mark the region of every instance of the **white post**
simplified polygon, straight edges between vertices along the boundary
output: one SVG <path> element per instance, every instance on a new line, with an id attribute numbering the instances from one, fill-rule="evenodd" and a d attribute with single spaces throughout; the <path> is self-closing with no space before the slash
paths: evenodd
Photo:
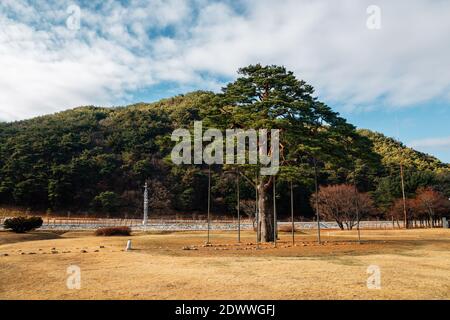
<path id="1" fill-rule="evenodd" d="M 146 232 L 148 220 L 148 186 L 146 181 L 144 188 L 144 214 L 143 223 L 144 229 Z"/>
<path id="2" fill-rule="evenodd" d="M 132 247 L 131 240 L 128 240 L 127 243 L 126 247 L 126 251 L 128 251 L 132 250 Z"/>

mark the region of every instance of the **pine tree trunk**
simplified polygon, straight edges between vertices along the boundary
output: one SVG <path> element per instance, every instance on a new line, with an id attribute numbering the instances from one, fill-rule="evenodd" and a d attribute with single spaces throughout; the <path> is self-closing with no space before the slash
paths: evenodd
<path id="1" fill-rule="evenodd" d="M 258 204 L 259 215 L 260 225 L 260 239 L 265 242 L 270 242 L 274 241 L 273 216 L 273 212 L 271 199 L 270 186 L 266 186 L 263 180 L 258 184 L 258 191 L 259 195 Z"/>

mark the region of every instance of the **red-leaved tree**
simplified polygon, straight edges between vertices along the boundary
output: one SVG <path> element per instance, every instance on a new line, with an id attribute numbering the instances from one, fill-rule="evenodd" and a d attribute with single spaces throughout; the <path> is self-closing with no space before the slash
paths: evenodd
<path id="1" fill-rule="evenodd" d="M 442 193 L 438 192 L 431 188 L 419 188 L 416 193 L 416 209 L 419 214 L 425 215 L 430 223 L 431 227 L 435 226 L 439 219 L 440 220 L 442 216 L 450 212 L 450 202 Z"/>
<path id="2" fill-rule="evenodd" d="M 346 228 L 350 230 L 357 224 L 359 215 L 359 221 L 362 218 L 372 214 L 376 211 L 371 197 L 366 193 L 361 193 L 357 191 L 355 187 L 351 185 L 344 184 L 340 185 L 322 186 L 319 191 L 318 196 L 318 201 L 320 214 L 323 219 L 334 220 L 342 230 Z M 310 202 L 315 205 L 315 195 L 313 195 Z"/>

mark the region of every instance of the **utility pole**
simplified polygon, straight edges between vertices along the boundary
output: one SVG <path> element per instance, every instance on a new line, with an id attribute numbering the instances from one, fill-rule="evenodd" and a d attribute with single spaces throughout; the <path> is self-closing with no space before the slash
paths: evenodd
<path id="1" fill-rule="evenodd" d="M 400 162 L 400 168 L 401 184 L 403 201 L 403 205 L 404 223 L 405 229 L 408 229 L 407 213 L 406 202 L 405 190 L 404 181 L 403 166 L 401 160 Z"/>
<path id="2" fill-rule="evenodd" d="M 238 225 L 238 243 L 242 242 L 241 241 L 241 230 L 240 211 L 240 182 L 239 169 L 237 169 L 236 174 L 237 175 L 236 186 L 237 207 Z"/>
<path id="3" fill-rule="evenodd" d="M 207 222 L 207 244 L 210 244 L 210 218 L 211 200 L 211 167 L 209 164 L 208 171 L 208 195 Z"/>
<path id="4" fill-rule="evenodd" d="M 360 217 L 359 202 L 359 198 L 358 193 L 357 182 L 356 177 L 357 179 L 356 166 L 356 162 L 354 162 L 354 170 L 353 174 L 354 174 L 353 180 L 355 196 L 355 205 L 357 224 L 357 229 L 358 239 L 358 243 L 361 244 L 360 227 L 360 220 L 359 215 Z"/>
<path id="5" fill-rule="evenodd" d="M 357 227 L 358 239 L 358 243 L 361 244 L 361 240 L 360 227 L 360 222 L 359 211 L 359 207 L 357 203 L 356 219 L 357 217 Z"/>
<path id="6" fill-rule="evenodd" d="M 314 159 L 314 163 L 315 179 L 315 193 L 316 197 L 315 198 L 316 214 L 318 233 L 318 243 L 321 244 L 320 220 L 319 209 L 319 198 L 318 183 L 318 179 L 317 164 L 316 159 Z"/>
<path id="7" fill-rule="evenodd" d="M 355 191 L 355 205 L 356 213 L 357 225 L 358 243 L 361 244 L 360 226 L 359 209 L 359 200 L 357 187 L 356 184 L 356 180 L 354 185 Z"/>
<path id="8" fill-rule="evenodd" d="M 258 182 L 258 172 L 256 169 L 256 171 L 255 178 L 256 176 L 255 182 L 256 180 L 255 189 L 255 209 L 256 227 L 256 239 L 257 249 L 259 249 L 260 235 L 260 231 L 259 212 L 259 201 Z"/>
<path id="9" fill-rule="evenodd" d="M 294 202 L 293 195 L 293 184 L 291 179 L 290 184 L 290 189 L 291 207 L 291 212 L 292 230 L 292 245 L 295 245 L 295 231 L 294 214 L 294 205 L 293 200 Z"/>
<path id="10" fill-rule="evenodd" d="M 143 224 L 145 232 L 147 230 L 148 216 L 148 186 L 147 182 L 145 182 L 144 189 L 144 213 Z"/>
<path id="11" fill-rule="evenodd" d="M 408 229 L 407 213 L 406 202 L 405 188 L 404 181 L 403 162 L 403 151 L 400 145 L 400 170 L 401 184 L 403 203 L 404 225 L 405 229 Z M 401 125 L 397 124 L 397 131 L 398 129 L 397 136 L 397 140 L 400 141 L 400 126 Z M 397 121 L 398 123 L 398 118 Z"/>
<path id="12" fill-rule="evenodd" d="M 273 179 L 273 205 L 274 227 L 273 225 L 274 229 L 273 231 L 274 233 L 274 245 L 276 248 L 277 242 L 277 221 L 276 202 L 276 177 L 274 174 Z"/>

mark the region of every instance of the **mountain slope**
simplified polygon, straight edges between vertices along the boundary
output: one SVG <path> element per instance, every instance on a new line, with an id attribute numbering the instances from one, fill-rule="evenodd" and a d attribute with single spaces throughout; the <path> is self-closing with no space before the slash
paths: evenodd
<path id="1" fill-rule="evenodd" d="M 404 144 L 392 138 L 386 136 L 381 133 L 371 131 L 367 129 L 359 129 L 358 132 L 362 135 L 368 137 L 373 143 L 373 150 L 381 156 L 383 165 L 387 167 L 398 167 L 401 161 L 405 167 L 415 169 L 422 171 L 426 170 L 437 171 L 450 170 L 450 165 L 442 162 L 437 158 L 405 146 Z"/>
<path id="2" fill-rule="evenodd" d="M 97 211 L 120 215 L 126 212 L 132 213 L 141 211 L 141 189 L 144 179 L 150 179 L 152 210 L 164 212 L 190 212 L 203 211 L 206 205 L 207 176 L 197 168 L 173 166 L 164 159 L 171 151 L 170 133 L 176 128 L 189 127 L 193 120 L 200 120 L 202 112 L 214 95 L 210 92 L 198 91 L 148 104 L 141 103 L 119 108 L 81 107 L 59 113 L 11 123 L 0 123 L 0 205 L 17 205 L 44 210 Z M 360 134 L 369 138 L 373 143 L 374 151 L 381 155 L 384 175 L 388 175 L 398 170 L 399 159 L 402 154 L 405 166 L 417 171 L 450 172 L 450 166 L 435 158 L 406 147 L 393 139 L 368 130 L 359 130 Z M 214 197 L 214 211 L 227 212 L 234 210 L 234 183 L 218 175 L 215 180 Z M 298 193 L 306 200 L 313 186 L 299 186 Z M 254 191 L 248 186 L 243 185 L 242 195 L 251 198 Z M 327 184 L 327 178 L 323 177 L 320 183 Z"/>

